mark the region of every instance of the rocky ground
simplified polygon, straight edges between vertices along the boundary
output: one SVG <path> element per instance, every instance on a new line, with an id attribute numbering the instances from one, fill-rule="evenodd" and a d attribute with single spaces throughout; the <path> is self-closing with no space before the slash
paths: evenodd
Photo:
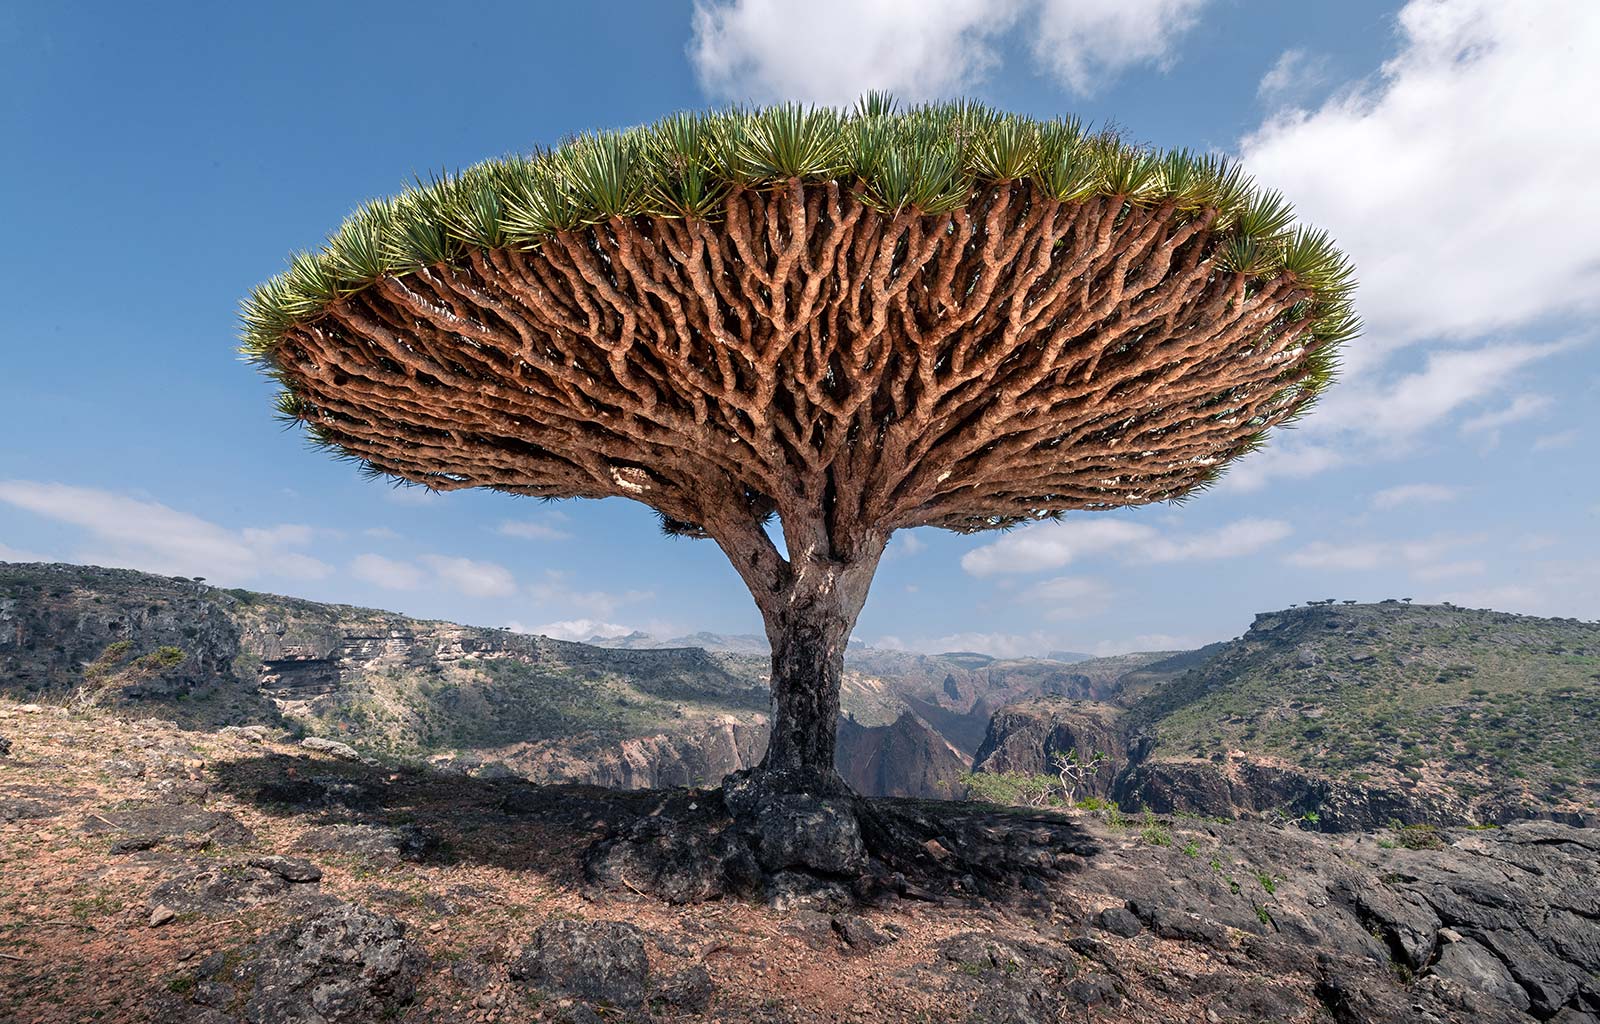
<path id="1" fill-rule="evenodd" d="M 1117 814 L 1039 815 L 959 804 L 885 802 L 885 818 L 919 821 L 932 837 L 918 866 L 831 879 L 757 867 L 737 878 L 717 855 L 731 828 L 717 791 L 620 792 L 458 775 L 368 761 L 328 740 L 305 746 L 270 728 L 185 731 L 169 723 L 0 703 L 0 1021 L 36 1024 L 98 1020 L 226 1024 L 517 1021 L 1327 1021 L 1600 1021 L 1600 832 L 1544 822 L 1481 830 L 1415 829 L 1333 837 L 1265 823 Z M 669 902 L 720 892 L 712 901 Z"/>

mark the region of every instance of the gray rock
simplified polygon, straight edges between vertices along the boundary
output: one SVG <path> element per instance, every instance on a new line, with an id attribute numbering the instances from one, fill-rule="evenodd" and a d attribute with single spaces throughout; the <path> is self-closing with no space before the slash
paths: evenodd
<path id="1" fill-rule="evenodd" d="M 224 865 L 188 872 L 161 884 L 152 893 L 148 902 L 152 908 L 166 906 L 179 912 L 216 915 L 282 898 L 291 884 L 274 873 L 258 868 L 241 865 Z"/>
<path id="2" fill-rule="evenodd" d="M 337 903 L 298 921 L 251 948 L 234 975 L 238 987 L 247 988 L 244 1016 L 248 1024 L 357 1024 L 391 1018 L 414 997 L 416 984 L 426 964 L 426 957 L 404 937 L 405 925 L 392 917 L 377 915 L 352 904 Z"/>
<path id="3" fill-rule="evenodd" d="M 752 820 L 744 826 L 754 840 L 756 857 L 766 871 L 799 868 L 839 876 L 858 876 L 866 864 L 866 851 L 851 801 L 844 799 L 820 799 L 807 796 L 780 796 L 763 803 Z"/>
<path id="4" fill-rule="evenodd" d="M 303 852 L 334 853 L 357 857 L 380 864 L 394 864 L 402 860 L 413 861 L 427 860 L 439 851 L 440 844 L 437 836 L 420 826 L 407 825 L 397 828 L 360 824 L 340 824 L 315 827 L 300 834 L 293 842 L 293 849 Z"/>
<path id="5" fill-rule="evenodd" d="M 1178 940 L 1198 942 L 1218 949 L 1226 948 L 1230 945 L 1226 929 L 1221 925 L 1199 915 L 1152 903 L 1147 900 L 1127 900 L 1127 909 L 1160 937 Z"/>
<path id="6" fill-rule="evenodd" d="M 12 740 L 0 734 L 0 756 L 9 756 L 13 748 Z"/>
<path id="7" fill-rule="evenodd" d="M 1126 938 L 1131 938 L 1143 930 L 1143 924 L 1137 916 L 1124 907 L 1111 907 L 1103 910 L 1096 916 L 1095 922 L 1098 927 L 1113 934 Z"/>
<path id="8" fill-rule="evenodd" d="M 676 905 L 759 891 L 762 874 L 752 852 L 735 828 L 706 825 L 704 816 L 679 817 L 671 814 L 643 817 L 620 834 L 597 843 L 585 854 L 584 871 L 590 882 L 618 892 L 643 892 Z"/>
<path id="9" fill-rule="evenodd" d="M 767 878 L 763 891 L 768 907 L 783 913 L 802 910 L 824 913 L 833 913 L 846 908 L 854 902 L 851 892 L 838 882 L 797 871 L 779 871 Z"/>
<path id="10" fill-rule="evenodd" d="M 603 921 L 551 920 L 542 925 L 508 966 L 509 977 L 535 986 L 593 1002 L 631 1008 L 640 1006 L 648 995 L 649 970 L 641 930 L 629 924 Z"/>
<path id="11" fill-rule="evenodd" d="M 224 727 L 218 731 L 220 735 L 237 738 L 253 744 L 264 743 L 268 737 L 266 727 L 259 725 L 235 726 L 230 725 Z"/>
<path id="12" fill-rule="evenodd" d="M 361 755 L 352 747 L 342 742 L 318 737 L 306 737 L 300 744 L 303 748 L 328 755 L 342 760 L 353 761 L 362 761 Z"/>
<path id="13" fill-rule="evenodd" d="M 269 871 L 291 883 L 306 883 L 320 881 L 322 874 L 320 868 L 305 859 L 280 856 L 265 856 L 250 859 L 249 864 L 254 867 Z"/>
<path id="14" fill-rule="evenodd" d="M 659 1003 L 685 1013 L 702 1014 L 710 1007 L 715 991 L 715 986 L 705 967 L 697 964 L 667 978 L 656 987 L 650 998 L 652 1004 Z"/>
<path id="15" fill-rule="evenodd" d="M 1338 881 L 1331 889 L 1331 894 L 1354 908 L 1361 919 L 1379 931 L 1396 955 L 1396 959 L 1412 970 L 1420 969 L 1432 960 L 1440 921 L 1438 915 L 1423 897 L 1413 892 L 1395 890 L 1384 884 L 1372 885 L 1370 879 L 1355 879 L 1346 878 Z"/>
<path id="16" fill-rule="evenodd" d="M 894 936 L 880 929 L 866 918 L 851 914 L 841 914 L 831 919 L 831 927 L 847 945 L 856 951 L 866 951 L 888 945 L 897 940 Z"/>
<path id="17" fill-rule="evenodd" d="M 1114 978 L 1104 973 L 1088 973 L 1075 978 L 1066 987 L 1066 996 L 1070 1001 L 1084 1007 L 1090 1008 L 1102 1005 L 1115 1005 L 1121 1001 Z"/>
<path id="18" fill-rule="evenodd" d="M 1437 976 L 1462 986 L 1469 991 L 1477 991 L 1522 1010 L 1528 1009 L 1530 1001 L 1526 993 L 1503 964 L 1483 946 L 1469 938 L 1447 944 L 1443 949 L 1438 961 L 1431 969 Z"/>

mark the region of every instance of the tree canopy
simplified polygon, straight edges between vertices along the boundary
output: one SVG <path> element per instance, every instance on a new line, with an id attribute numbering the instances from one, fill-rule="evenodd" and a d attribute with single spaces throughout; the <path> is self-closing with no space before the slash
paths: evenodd
<path id="1" fill-rule="evenodd" d="M 1296 225 L 1290 204 L 1220 156 L 1143 148 L 1069 119 L 1039 121 L 965 102 L 902 108 L 875 94 L 849 112 L 792 105 L 673 115 L 649 126 L 577 136 L 554 149 L 489 161 L 359 207 L 320 250 L 302 253 L 244 303 L 244 351 L 284 386 L 278 407 L 320 443 L 378 473 L 439 489 L 479 486 L 549 498 L 627 496 L 651 505 L 672 531 L 704 536 L 811 509 L 836 547 L 857 527 L 880 531 L 928 524 L 968 532 L 1088 510 L 1184 498 L 1309 405 L 1331 380 L 1339 345 L 1356 333 L 1350 264 L 1323 232 Z"/>

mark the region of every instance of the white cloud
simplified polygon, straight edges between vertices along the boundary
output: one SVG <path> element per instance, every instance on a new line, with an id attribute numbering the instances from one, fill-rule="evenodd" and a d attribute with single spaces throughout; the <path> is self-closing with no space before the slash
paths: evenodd
<path id="1" fill-rule="evenodd" d="M 1125 68 L 1141 64 L 1167 65 L 1175 41 L 1193 26 L 1206 0 L 1044 0 L 1039 6 L 1033 49 L 1034 57 L 1074 92 L 1088 95 Z"/>
<path id="2" fill-rule="evenodd" d="M 1027 37 L 1037 62 L 1075 92 L 1089 92 L 1133 64 L 1167 62 L 1174 40 L 1191 26 L 1204 0 L 812 0 L 801 16 L 784 0 L 695 0 L 689 54 L 703 89 L 714 96 L 741 101 L 789 100 L 847 106 L 868 90 L 888 90 L 907 100 L 945 98 L 968 91 L 999 63 L 999 46 L 1014 32 Z"/>
<path id="3" fill-rule="evenodd" d="M 308 544 L 313 533 L 309 527 L 288 524 L 266 528 L 230 529 L 159 503 L 92 488 L 24 480 L 0 481 L 0 501 L 86 532 L 86 547 L 75 557 L 78 561 L 143 569 L 156 572 L 242 582 L 264 576 L 298 579 L 319 579 L 329 575 L 330 567 L 316 558 L 290 549 Z"/>
<path id="4" fill-rule="evenodd" d="M 926 549 L 927 545 L 916 533 L 908 530 L 901 530 L 894 535 L 884 554 L 884 559 L 889 560 L 913 557 Z"/>
<path id="5" fill-rule="evenodd" d="M 467 596 L 481 598 L 508 597 L 516 593 L 515 579 L 509 570 L 495 563 L 438 555 L 425 555 L 419 560 L 435 572 L 440 581 Z"/>
<path id="6" fill-rule="evenodd" d="M 569 574 L 558 570 L 547 570 L 542 580 L 528 585 L 527 593 L 543 604 L 556 607 L 562 611 L 581 611 L 595 617 L 609 616 L 622 606 L 647 600 L 655 596 L 651 590 L 632 589 L 618 593 L 601 590 L 578 590 L 568 584 Z"/>
<path id="7" fill-rule="evenodd" d="M 1377 540 L 1340 543 L 1317 541 L 1287 555 L 1284 559 L 1286 563 L 1300 568 L 1354 571 L 1368 571 L 1398 567 L 1405 567 L 1425 571 L 1455 549 L 1482 543 L 1486 538 L 1481 535 L 1437 535 L 1432 537 L 1405 541 L 1385 541 Z"/>
<path id="8" fill-rule="evenodd" d="M 1035 606 L 1038 613 L 1049 619 L 1057 620 L 1081 617 L 1101 610 L 1112 593 L 1100 580 L 1075 576 L 1060 576 L 1037 583 L 1023 591 L 1018 597 L 1019 602 Z"/>
<path id="9" fill-rule="evenodd" d="M 1263 76 L 1258 84 L 1258 94 L 1263 100 L 1280 104 L 1298 97 L 1325 81 L 1325 59 L 1309 55 L 1304 49 L 1287 49 Z"/>
<path id="10" fill-rule="evenodd" d="M 960 564 L 969 573 L 977 576 L 1038 571 L 1059 568 L 1085 556 L 1112 555 L 1124 561 L 1162 563 L 1234 557 L 1255 552 L 1288 536 L 1293 528 L 1281 520 L 1244 518 L 1213 531 L 1175 538 L 1164 536 L 1151 526 L 1112 519 L 1075 518 L 1053 523 L 1043 523 L 1025 527 L 967 553 Z"/>
<path id="11" fill-rule="evenodd" d="M 1344 448 L 1314 443 L 1280 433 L 1275 435 L 1269 447 L 1245 457 L 1228 467 L 1217 488 L 1221 492 L 1247 493 L 1260 490 L 1271 480 L 1279 478 L 1294 479 L 1310 478 L 1348 463 L 1351 455 Z"/>
<path id="12" fill-rule="evenodd" d="M 1148 526 L 1112 519 L 1087 518 L 1026 526 L 965 554 L 961 561 L 963 569 L 976 576 L 1046 570 L 1060 567 L 1078 559 L 1149 540 L 1156 536 L 1156 531 Z"/>
<path id="13" fill-rule="evenodd" d="M 1546 451 L 1568 446 L 1579 440 L 1581 435 L 1578 430 L 1569 430 L 1540 436 L 1535 439 L 1532 445 L 1532 451 Z"/>
<path id="14" fill-rule="evenodd" d="M 931 639 L 919 645 L 919 649 L 932 653 L 975 652 L 998 658 L 1013 658 L 1039 656 L 1056 646 L 1048 637 L 1040 633 L 1016 634 L 1011 633 L 967 631 L 948 634 Z"/>
<path id="15" fill-rule="evenodd" d="M 362 531 L 363 535 L 373 539 L 393 541 L 401 539 L 401 534 L 391 528 L 385 527 L 369 527 Z"/>
<path id="16" fill-rule="evenodd" d="M 1465 560 L 1422 566 L 1412 571 L 1411 576 L 1418 581 L 1431 582 L 1465 576 L 1482 575 L 1488 571 L 1487 563 L 1481 560 Z"/>
<path id="17" fill-rule="evenodd" d="M 1170 562 L 1217 559 L 1243 556 L 1260 550 L 1289 536 L 1294 530 L 1286 521 L 1246 517 L 1217 530 L 1182 539 L 1158 538 L 1138 549 L 1137 560 L 1156 562 Z"/>
<path id="18" fill-rule="evenodd" d="M 569 539 L 572 535 L 547 523 L 525 520 L 507 520 L 501 522 L 496 530 L 501 535 L 523 539 L 538 540 L 556 540 Z"/>
<path id="19" fill-rule="evenodd" d="M 1379 387 L 1363 380 L 1354 389 L 1336 385 L 1306 424 L 1308 432 L 1321 433 L 1333 430 L 1350 430 L 1386 445 L 1409 443 L 1423 431 L 1444 421 L 1448 416 L 1505 388 L 1516 371 L 1569 350 L 1579 343 L 1575 338 L 1546 343 L 1494 344 L 1468 349 L 1442 349 L 1428 353 L 1423 367 Z"/>
<path id="20" fill-rule="evenodd" d="M 531 627 L 526 627 L 515 621 L 509 623 L 507 628 L 514 632 L 541 635 L 557 639 L 573 641 L 585 641 L 596 636 L 611 638 L 625 636 L 636 631 L 628 626 L 586 618 L 551 622 Z"/>
<path id="21" fill-rule="evenodd" d="M 1098 641 L 1089 652 L 1101 657 L 1138 652 L 1174 651 L 1194 650 L 1211 641 L 1192 635 L 1181 635 L 1158 633 L 1148 633 L 1120 639 Z"/>
<path id="22" fill-rule="evenodd" d="M 403 590 L 412 590 L 421 586 L 424 581 L 424 573 L 411 563 L 387 558 L 374 554 L 362 554 L 351 561 L 349 571 L 353 577 L 386 589 Z"/>
<path id="23" fill-rule="evenodd" d="M 1221 478 L 1220 491 L 1254 492 L 1276 478 L 1306 478 L 1356 461 L 1363 464 L 1396 458 L 1413 451 L 1424 433 L 1515 384 L 1517 371 L 1582 345 L 1587 339 L 1575 337 L 1546 343 L 1488 344 L 1473 348 L 1438 349 L 1427 354 L 1420 369 L 1385 379 L 1375 365 L 1339 383 L 1320 401 L 1315 412 L 1289 436 L 1278 435 L 1267 449 L 1244 458 Z"/>
<path id="24" fill-rule="evenodd" d="M 1532 4 L 1487 0 L 1411 0 L 1400 13 L 1401 47 L 1373 82 L 1337 94 L 1314 110 L 1279 111 L 1241 144 L 1245 164 L 1259 180 L 1290 195 L 1305 219 L 1334 233 L 1359 268 L 1358 304 L 1372 334 L 1368 347 L 1394 345 L 1430 336 L 1475 336 L 1553 315 L 1600 310 L 1600 204 L 1577 199 L 1590 193 L 1600 153 L 1600 41 L 1600 5 L 1590 0 L 1553 0 Z"/>
<path id="25" fill-rule="evenodd" d="M 1373 507 L 1379 509 L 1391 509 L 1402 505 L 1416 503 L 1436 503 L 1452 501 L 1459 495 L 1459 490 L 1453 487 L 1429 483 L 1415 483 L 1395 486 L 1377 492 L 1372 499 Z"/>
<path id="26" fill-rule="evenodd" d="M 1464 433 L 1497 433 L 1500 428 L 1541 415 L 1549 410 L 1554 404 L 1554 399 L 1546 395 L 1524 394 L 1515 397 L 1510 403 L 1499 409 L 1477 415 L 1463 422 L 1460 429 Z"/>

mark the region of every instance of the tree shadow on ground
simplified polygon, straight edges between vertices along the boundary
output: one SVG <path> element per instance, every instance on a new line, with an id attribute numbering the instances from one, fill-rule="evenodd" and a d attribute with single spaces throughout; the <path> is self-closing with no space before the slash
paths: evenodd
<path id="1" fill-rule="evenodd" d="M 538 872 L 554 882 L 578 886 L 606 881 L 585 870 L 586 856 L 606 841 L 646 831 L 682 840 L 692 859 L 706 850 L 728 848 L 725 839 L 738 833 L 717 789 L 617 790 L 578 784 L 536 784 L 520 779 L 484 779 L 417 766 L 393 767 L 278 753 L 267 753 L 215 766 L 218 789 L 271 815 L 303 822 L 307 830 L 326 825 L 365 825 L 411 832 L 416 858 Z M 1040 882 L 1083 869 L 1100 850 L 1091 835 L 1062 814 L 972 803 L 909 799 L 859 799 L 855 806 L 868 852 L 867 885 L 855 878 L 857 894 L 886 891 L 928 899 L 969 898 L 996 899 L 1043 890 Z M 723 894 L 714 884 L 703 896 Z"/>

